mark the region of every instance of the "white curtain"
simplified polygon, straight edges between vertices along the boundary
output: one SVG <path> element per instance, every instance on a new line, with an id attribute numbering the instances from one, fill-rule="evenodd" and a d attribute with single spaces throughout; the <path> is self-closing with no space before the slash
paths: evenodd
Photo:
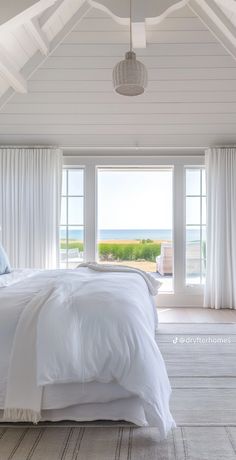
<path id="1" fill-rule="evenodd" d="M 62 153 L 59 149 L 43 148 L 0 148 L 0 225 L 2 229 L 2 243 L 8 253 L 11 265 L 16 268 L 53 268 L 58 266 L 59 258 L 59 231 L 62 169 Z"/>
<path id="2" fill-rule="evenodd" d="M 204 306 L 218 309 L 223 308 L 236 308 L 236 148 L 228 148 L 213 148 L 206 151 L 207 202 L 207 267 Z"/>

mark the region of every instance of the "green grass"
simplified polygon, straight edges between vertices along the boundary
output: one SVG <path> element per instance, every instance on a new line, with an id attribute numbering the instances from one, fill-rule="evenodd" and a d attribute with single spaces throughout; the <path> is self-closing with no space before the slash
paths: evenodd
<path id="1" fill-rule="evenodd" d="M 120 261 L 125 260 L 127 261 L 144 260 L 155 262 L 156 258 L 160 253 L 161 244 L 143 240 L 136 243 L 125 244 L 119 243 L 98 243 L 99 258 L 104 261 L 109 260 L 116 260 Z M 74 249 L 78 248 L 80 252 L 83 251 L 83 243 L 75 241 L 69 241 L 68 245 L 68 249 Z M 67 247 L 65 240 L 61 240 L 61 249 L 66 249 Z"/>
<path id="2" fill-rule="evenodd" d="M 77 249 L 78 247 L 79 251 L 83 251 L 83 248 L 84 246 L 82 242 L 74 241 L 69 240 L 68 245 L 68 249 Z M 66 240 L 61 240 L 61 241 L 60 245 L 61 249 L 67 249 L 67 245 Z"/>
<path id="3" fill-rule="evenodd" d="M 132 261 L 141 259 L 154 262 L 156 258 L 160 253 L 160 244 L 152 243 L 133 243 L 129 244 L 115 243 L 111 244 L 107 243 L 99 243 L 99 255 L 102 260 L 118 260 L 122 261 L 123 260 Z"/>

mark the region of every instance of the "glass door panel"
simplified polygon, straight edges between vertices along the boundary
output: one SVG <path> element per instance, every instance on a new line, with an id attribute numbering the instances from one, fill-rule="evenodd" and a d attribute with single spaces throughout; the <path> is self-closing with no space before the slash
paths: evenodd
<path id="1" fill-rule="evenodd" d="M 98 170 L 98 232 L 97 245 L 98 259 L 100 263 L 120 264 L 141 269 L 154 274 L 162 283 L 161 292 L 172 291 L 173 265 L 172 216 L 173 212 L 172 195 L 172 167 L 156 169 L 125 169 L 107 168 Z"/>

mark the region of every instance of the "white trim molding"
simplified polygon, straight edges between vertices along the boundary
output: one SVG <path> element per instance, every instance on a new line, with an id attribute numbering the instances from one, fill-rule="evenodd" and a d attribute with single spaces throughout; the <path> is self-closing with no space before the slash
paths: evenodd
<path id="1" fill-rule="evenodd" d="M 139 49 L 146 48 L 146 24 L 157 24 L 161 22 L 172 12 L 183 7 L 187 4 L 188 0 L 159 0 L 158 2 L 155 0 L 136 0 L 132 9 L 132 41 L 134 49 Z M 113 20 L 122 25 L 128 25 L 130 22 L 130 4 L 128 1 L 106 0 L 88 0 L 93 7 L 105 12 L 111 16 Z"/>

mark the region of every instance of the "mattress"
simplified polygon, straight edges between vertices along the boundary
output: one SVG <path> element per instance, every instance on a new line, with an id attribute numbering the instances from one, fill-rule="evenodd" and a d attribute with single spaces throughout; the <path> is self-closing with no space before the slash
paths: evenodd
<path id="1" fill-rule="evenodd" d="M 105 421 L 124 421 L 133 423 L 139 426 L 147 426 L 148 424 L 146 420 L 144 409 L 141 400 L 136 397 L 128 397 L 130 398 L 121 399 L 104 403 L 79 404 L 60 409 L 42 410 L 42 422 L 50 421 L 51 422 L 65 421 L 88 422 L 100 420 L 104 421 L 104 425 L 110 423 Z M 0 410 L 0 422 L 3 422 L 3 410 Z"/>
<path id="2" fill-rule="evenodd" d="M 49 385 L 45 387 L 43 392 L 42 409 L 61 409 L 69 406 L 96 403 L 105 403 L 116 400 L 129 398 L 132 394 L 117 383 L 113 382 L 109 383 L 89 382 L 91 383 L 77 383 L 59 384 Z M 7 382 L 0 384 L 0 409 L 3 409 L 5 399 Z"/>
<path id="3" fill-rule="evenodd" d="M 147 426 L 144 408 L 140 399 L 134 396 L 115 382 L 109 383 L 90 382 L 85 384 L 75 383 L 66 384 L 50 385 L 44 388 L 42 406 L 42 421 L 61 421 L 66 420 L 82 422 L 88 421 L 105 420 L 119 421 L 124 420 L 142 426 Z M 0 386 L 0 422 L 2 420 L 6 388 L 6 383 Z"/>

